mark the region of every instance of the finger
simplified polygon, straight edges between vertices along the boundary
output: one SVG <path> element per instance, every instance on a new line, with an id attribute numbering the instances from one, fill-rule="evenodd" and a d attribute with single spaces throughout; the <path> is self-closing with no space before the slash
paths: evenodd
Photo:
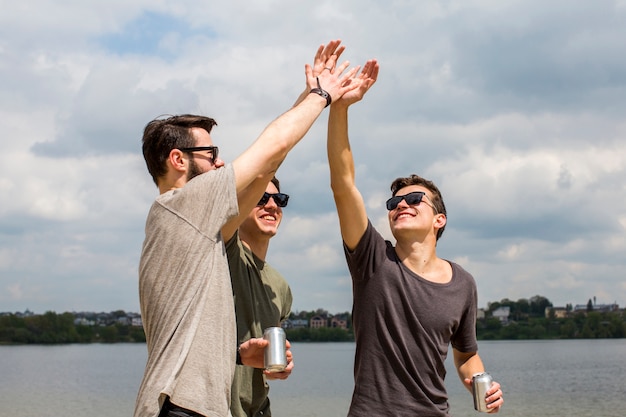
<path id="1" fill-rule="evenodd" d="M 337 56 L 335 55 L 331 55 L 325 62 L 325 68 L 327 68 L 332 71 L 333 68 L 335 68 L 337 60 Z"/>
<path id="2" fill-rule="evenodd" d="M 319 46 L 316 52 L 315 57 L 316 60 L 322 56 L 323 51 L 325 47 L 323 44 Z"/>
<path id="3" fill-rule="evenodd" d="M 318 49 L 315 55 L 314 60 L 313 66 L 316 67 L 320 67 L 318 66 L 323 65 L 323 57 L 322 53 L 323 51 L 324 45 L 321 45 Z"/>
<path id="4" fill-rule="evenodd" d="M 350 65 L 349 61 L 344 61 L 343 63 L 336 68 L 335 73 L 340 74 Z"/>
<path id="5" fill-rule="evenodd" d="M 331 55 L 334 48 L 331 44 L 327 44 L 324 48 L 320 55 L 320 64 L 324 66 L 326 62 Z"/>
<path id="6" fill-rule="evenodd" d="M 369 77 L 373 73 L 374 69 L 374 62 L 370 60 L 371 61 L 367 61 L 362 71 L 362 73 L 366 74 Z"/>
<path id="7" fill-rule="evenodd" d="M 372 72 L 370 76 L 374 81 L 377 80 L 378 75 L 379 71 L 379 67 L 380 68 L 378 64 L 374 64 Z"/>
<path id="8" fill-rule="evenodd" d="M 341 55 L 345 50 L 345 46 L 341 45 L 338 49 L 334 51 L 335 59 L 335 61 L 339 61 L 338 60 Z"/>
<path id="9" fill-rule="evenodd" d="M 360 66 L 356 66 L 351 69 L 340 78 L 340 84 L 343 85 L 357 74 L 359 69 L 360 69 Z M 358 86 L 358 83 L 352 83 L 356 86 Z"/>
<path id="10" fill-rule="evenodd" d="M 375 78 L 377 75 L 377 66 L 375 61 L 371 60 L 370 60 L 368 61 L 367 61 L 361 73 L 365 78 Z"/>
<path id="11" fill-rule="evenodd" d="M 250 348 L 259 349 L 263 349 L 267 346 L 269 345 L 269 341 L 262 339 L 250 339 Z"/>
<path id="12" fill-rule="evenodd" d="M 487 392 L 488 395 L 492 395 L 496 393 L 500 390 L 501 387 L 499 383 L 494 381 L 490 388 Z"/>
<path id="13" fill-rule="evenodd" d="M 324 49 L 323 54 L 327 57 L 333 55 L 342 41 L 338 39 L 337 40 L 333 40 L 328 43 Z"/>

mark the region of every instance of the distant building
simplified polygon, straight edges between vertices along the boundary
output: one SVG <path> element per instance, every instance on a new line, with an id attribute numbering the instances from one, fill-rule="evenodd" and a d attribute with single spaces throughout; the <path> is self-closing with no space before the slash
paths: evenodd
<path id="1" fill-rule="evenodd" d="M 95 321 L 91 320 L 86 319 L 88 318 L 83 317 L 79 317 L 74 319 L 74 325 L 89 326 L 93 326 L 95 325 Z"/>
<path id="2" fill-rule="evenodd" d="M 305 319 L 295 319 L 293 320 L 287 319 L 282 322 L 281 327 L 285 329 L 289 329 L 304 328 L 309 327 L 309 322 Z"/>
<path id="3" fill-rule="evenodd" d="M 127 316 L 121 316 L 123 317 L 119 317 L 116 319 L 116 323 L 125 326 L 127 326 L 131 324 L 131 319 Z"/>
<path id="4" fill-rule="evenodd" d="M 485 309 L 481 308 L 480 307 L 477 311 L 477 319 L 480 320 L 485 319 L 486 315 Z"/>
<path id="5" fill-rule="evenodd" d="M 348 327 L 348 321 L 346 316 L 344 315 L 340 315 L 336 316 L 332 316 L 330 326 L 333 328 L 338 328 L 347 329 Z"/>
<path id="6" fill-rule="evenodd" d="M 612 304 L 592 304 L 592 311 L 597 312 L 610 312 L 619 311 L 619 306 L 614 303 Z M 587 312 L 588 306 L 587 304 L 577 304 L 572 311 L 577 312 Z"/>
<path id="7" fill-rule="evenodd" d="M 507 323 L 510 313 L 510 307 L 508 306 L 502 306 L 493 311 L 492 316 L 497 319 L 503 324 Z"/>
<path id="8" fill-rule="evenodd" d="M 28 317 L 33 317 L 35 314 L 31 311 L 28 309 L 26 309 L 23 313 L 21 312 L 16 312 L 15 315 L 17 317 L 23 318 Z"/>
<path id="9" fill-rule="evenodd" d="M 314 316 L 310 319 L 310 327 L 312 328 L 316 328 L 327 327 L 327 320 L 325 317 L 318 315 Z"/>
<path id="10" fill-rule="evenodd" d="M 545 318 L 549 318 L 550 317 L 550 313 L 553 312 L 555 318 L 566 318 L 568 315 L 568 310 L 564 307 L 550 307 L 550 306 L 545 308 L 544 312 Z"/>

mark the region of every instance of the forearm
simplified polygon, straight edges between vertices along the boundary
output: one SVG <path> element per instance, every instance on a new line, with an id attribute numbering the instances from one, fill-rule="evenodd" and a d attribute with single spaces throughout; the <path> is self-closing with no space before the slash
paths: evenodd
<path id="1" fill-rule="evenodd" d="M 354 161 L 349 141 L 348 132 L 348 108 L 345 106 L 333 105 L 329 114 L 327 149 L 330 171 L 331 188 L 335 194 L 339 194 L 347 192 L 355 183 L 355 176 Z"/>
<path id="2" fill-rule="evenodd" d="M 307 86 L 302 92 L 296 100 L 292 107 L 295 107 L 299 105 L 310 93 L 310 88 Z"/>
<path id="3" fill-rule="evenodd" d="M 329 116 L 328 137 L 327 147 L 330 170 L 331 187 L 337 210 L 342 238 L 349 249 L 354 249 L 366 230 L 368 222 L 364 201 L 356 185 L 354 162 L 348 136 L 347 106 L 331 107 L 331 111 Z"/>
<path id="4" fill-rule="evenodd" d="M 269 124 L 253 144 L 232 163 L 235 167 L 237 190 L 241 191 L 250 185 L 254 180 L 258 180 L 264 187 L 274 174 L 290 150 L 303 138 L 322 111 L 326 104 L 325 100 L 317 94 L 308 94 L 301 103 L 286 112 Z"/>
<path id="5" fill-rule="evenodd" d="M 476 352 L 470 353 L 462 353 L 454 350 L 454 360 L 458 375 L 463 383 L 466 379 L 471 379 L 474 374 L 484 372 L 485 370 L 484 365 L 480 357 Z"/>

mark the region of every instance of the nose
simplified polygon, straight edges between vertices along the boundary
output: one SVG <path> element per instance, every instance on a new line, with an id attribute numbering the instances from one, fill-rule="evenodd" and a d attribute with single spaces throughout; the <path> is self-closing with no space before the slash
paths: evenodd
<path id="1" fill-rule="evenodd" d="M 273 197 L 269 197 L 269 198 L 264 207 L 277 208 L 279 208 L 278 207 Z"/>
<path id="2" fill-rule="evenodd" d="M 214 161 L 214 165 L 218 168 L 222 167 L 226 164 L 225 163 L 218 155 L 218 158 Z"/>
<path id="3" fill-rule="evenodd" d="M 398 204 L 396 208 L 400 208 L 402 205 L 402 209 L 403 208 L 409 207 L 409 205 L 406 201 L 405 198 L 402 198 Z"/>

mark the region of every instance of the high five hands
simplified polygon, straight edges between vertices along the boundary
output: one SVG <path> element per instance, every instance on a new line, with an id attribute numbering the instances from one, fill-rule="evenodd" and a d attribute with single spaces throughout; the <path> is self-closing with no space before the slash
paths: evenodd
<path id="1" fill-rule="evenodd" d="M 341 40 L 332 40 L 328 44 L 319 46 L 315 56 L 313 65 L 305 64 L 305 70 L 308 88 L 313 89 L 320 87 L 331 96 L 331 103 L 340 100 L 342 104 L 347 106 L 362 99 L 364 95 L 375 82 L 377 78 L 379 69 L 378 62 L 374 59 L 368 60 L 359 74 L 360 66 L 354 67 L 346 71 L 349 66 L 349 61 L 345 61 L 340 64 L 338 62 L 341 55 L 345 50 L 345 46 L 341 45 Z"/>

